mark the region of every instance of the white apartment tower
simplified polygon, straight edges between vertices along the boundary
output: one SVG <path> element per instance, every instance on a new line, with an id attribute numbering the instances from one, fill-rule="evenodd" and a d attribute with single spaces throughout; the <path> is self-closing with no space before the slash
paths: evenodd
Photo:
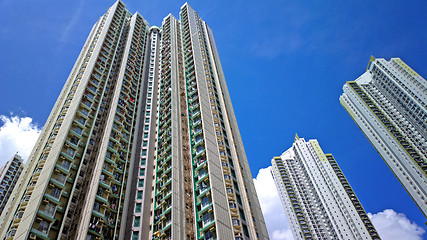
<path id="1" fill-rule="evenodd" d="M 131 14 L 119 0 L 95 24 L 49 117 L 31 154 L 14 191 L 15 201 L 9 202 L 7 208 L 0 218 L 0 239 L 192 239 L 202 240 L 229 239 L 242 240 L 269 239 L 243 146 L 212 32 L 208 26 L 188 4 L 181 6 L 180 21 L 170 14 L 164 19 L 161 27 L 151 26 L 139 13 Z"/>
<path id="2" fill-rule="evenodd" d="M 283 205 L 289 221 L 294 238 L 299 240 L 306 239 L 381 239 L 369 218 L 357 197 L 334 158 L 331 154 L 324 154 L 316 140 L 311 140 L 307 142 L 302 138 L 296 136 L 293 146 L 278 157 L 273 157 L 271 171 Z"/>
<path id="3" fill-rule="evenodd" d="M 22 171 L 23 167 L 23 159 L 16 153 L 0 170 L 0 216 L 3 211 L 9 199 L 19 177 Z M 12 199 L 14 198 L 12 195 Z"/>
<path id="4" fill-rule="evenodd" d="M 347 82 L 343 88 L 344 92 L 340 98 L 340 102 L 384 160 L 388 166 L 427 218 L 427 81 L 413 70 L 399 58 L 393 58 L 388 61 L 371 57 L 366 72 L 354 81 Z"/>

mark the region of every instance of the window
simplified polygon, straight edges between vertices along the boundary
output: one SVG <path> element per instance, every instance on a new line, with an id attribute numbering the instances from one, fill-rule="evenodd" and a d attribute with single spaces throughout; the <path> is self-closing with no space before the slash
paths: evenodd
<path id="1" fill-rule="evenodd" d="M 143 147 L 146 147 L 148 142 L 147 141 L 143 141 Z"/>
<path id="2" fill-rule="evenodd" d="M 56 208 L 55 206 L 51 204 L 47 204 L 44 209 L 44 212 L 51 216 L 54 216 Z"/>
<path id="3" fill-rule="evenodd" d="M 134 223 L 134 227 L 139 227 L 140 225 L 140 217 L 135 217 Z"/>
<path id="4" fill-rule="evenodd" d="M 16 232 L 16 229 L 12 229 L 12 231 L 11 229 L 8 235 L 8 237 L 12 237 L 15 236 Z"/>
<path id="5" fill-rule="evenodd" d="M 75 145 L 77 146 L 79 141 L 79 139 L 75 137 L 71 137 L 70 142 Z"/>
<path id="6" fill-rule="evenodd" d="M 205 234 L 205 238 L 203 239 L 208 240 L 213 239 L 213 233 L 210 231 L 206 232 L 205 232 L 204 236 Z"/>
<path id="7" fill-rule="evenodd" d="M 90 108 L 91 107 L 91 103 L 90 102 L 85 100 L 84 102 L 83 100 L 84 105 L 85 105 Z"/>
<path id="8" fill-rule="evenodd" d="M 210 223 L 211 219 L 211 215 L 209 212 L 207 213 L 202 216 L 203 222 L 204 226 L 205 225 L 209 223 Z"/>
<path id="9" fill-rule="evenodd" d="M 140 200 L 141 200 L 143 195 L 143 191 L 138 191 L 137 194 L 137 199 Z"/>
<path id="10" fill-rule="evenodd" d="M 199 125 L 195 127 L 194 132 L 197 133 L 201 131 L 202 129 L 203 128 Z"/>
<path id="11" fill-rule="evenodd" d="M 58 173 L 55 178 L 57 181 L 63 184 L 65 184 L 66 178 L 66 176 L 64 174 L 60 173 Z"/>
<path id="12" fill-rule="evenodd" d="M 113 154 L 111 153 L 113 152 L 107 151 L 106 154 L 106 158 L 111 159 Z"/>
<path id="13" fill-rule="evenodd" d="M 99 81 L 95 80 L 97 79 L 92 79 L 92 82 L 96 85 L 98 86 L 99 85 Z"/>
<path id="14" fill-rule="evenodd" d="M 88 92 L 87 97 L 92 100 L 94 99 L 94 95 L 90 93 L 89 94 Z"/>
<path id="15" fill-rule="evenodd" d="M 45 221 L 41 221 L 39 224 L 38 230 L 41 232 L 46 233 L 48 233 L 49 225 L 49 223 Z"/>
<path id="16" fill-rule="evenodd" d="M 207 174 L 205 173 L 207 173 L 205 168 L 202 168 L 202 169 L 198 171 L 198 175 L 200 179 L 201 178 Z"/>
<path id="17" fill-rule="evenodd" d="M 85 124 L 85 119 L 81 117 L 76 121 L 83 125 Z"/>
<path id="18" fill-rule="evenodd" d="M 89 113 L 88 112 L 86 109 L 83 108 L 80 110 L 83 115 L 88 116 Z"/>
<path id="19" fill-rule="evenodd" d="M 239 207 L 239 212 L 242 220 L 243 219 L 245 222 L 246 220 L 246 219 L 243 209 L 240 209 Z"/>
<path id="20" fill-rule="evenodd" d="M 139 179 L 138 182 L 138 187 L 143 187 L 144 183 L 144 179 Z"/>
<path id="21" fill-rule="evenodd" d="M 199 146 L 198 146 L 196 150 L 196 154 L 197 154 L 203 151 L 204 149 L 205 148 L 201 145 Z"/>
<path id="22" fill-rule="evenodd" d="M 141 208 L 142 204 L 140 203 L 136 203 L 135 210 L 136 213 L 140 213 L 141 212 Z"/>
<path id="23" fill-rule="evenodd" d="M 67 148 L 65 153 L 72 158 L 74 157 L 75 151 L 73 148 L 67 147 L 69 148 Z"/>
<path id="24" fill-rule="evenodd" d="M 144 133 L 144 137 L 143 135 L 144 138 L 148 138 L 148 133 Z"/>
<path id="25" fill-rule="evenodd" d="M 100 212 L 100 206 L 99 202 L 95 201 L 94 204 L 93 210 L 98 211 L 96 212 Z"/>
<path id="26" fill-rule="evenodd" d="M 19 211 L 16 215 L 14 219 L 18 219 L 22 218 L 22 217 L 24 213 L 23 211 Z"/>
<path id="27" fill-rule="evenodd" d="M 208 186 L 205 182 L 201 182 L 199 185 L 200 191 L 201 192 L 205 191 L 208 187 Z"/>
<path id="28" fill-rule="evenodd" d="M 71 165 L 71 162 L 67 161 L 68 160 L 63 160 L 61 164 L 61 168 L 62 167 L 68 170 L 69 170 Z"/>
<path id="29" fill-rule="evenodd" d="M 236 195 L 237 201 L 240 205 L 242 205 L 242 201 L 240 195 L 238 194 Z"/>
<path id="30" fill-rule="evenodd" d="M 147 150 L 146 149 L 142 149 L 141 154 L 142 156 L 146 156 L 147 154 Z"/>
<path id="31" fill-rule="evenodd" d="M 149 123 L 149 120 L 151 119 L 147 118 L 145 119 L 145 123 Z"/>
<path id="32" fill-rule="evenodd" d="M 144 130 L 149 130 L 149 125 L 145 125 L 144 128 Z"/>
<path id="33" fill-rule="evenodd" d="M 208 196 L 204 196 L 206 197 L 202 198 L 201 203 L 202 208 L 206 207 L 210 202 L 210 200 Z"/>
<path id="34" fill-rule="evenodd" d="M 141 158 L 141 163 L 140 164 L 141 166 L 145 166 L 146 162 L 146 159 L 145 158 Z"/>
<path id="35" fill-rule="evenodd" d="M 200 120 L 199 116 L 198 118 L 197 116 L 193 121 L 194 124 L 198 123 Z"/>
<path id="36" fill-rule="evenodd" d="M 138 240 L 139 238 L 139 232 L 134 232 L 133 231 L 132 240 Z"/>
<path id="37" fill-rule="evenodd" d="M 232 219 L 232 224 L 235 225 L 240 225 L 239 220 L 235 219 Z"/>
<path id="38" fill-rule="evenodd" d="M 143 167 L 141 170 L 140 168 L 139 175 L 140 176 L 144 176 L 145 174 L 145 170 Z"/>
<path id="39" fill-rule="evenodd" d="M 51 191 L 50 195 L 55 198 L 59 199 L 61 194 L 61 190 L 57 189 L 59 188 L 54 187 Z"/>
<path id="40" fill-rule="evenodd" d="M 82 134 L 82 130 L 84 129 L 81 128 L 76 126 L 74 129 L 75 132 L 80 135 Z"/>

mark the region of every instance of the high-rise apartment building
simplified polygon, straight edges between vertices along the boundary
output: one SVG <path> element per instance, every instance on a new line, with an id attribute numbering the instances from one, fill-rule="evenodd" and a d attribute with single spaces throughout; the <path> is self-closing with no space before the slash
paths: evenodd
<path id="1" fill-rule="evenodd" d="M 378 234 L 349 183 L 332 155 L 324 153 L 316 140 L 310 140 L 307 142 L 302 138 L 296 136 L 293 146 L 281 155 L 272 159 L 272 166 L 271 171 L 295 239 L 380 239 Z"/>
<path id="2" fill-rule="evenodd" d="M 340 102 L 378 152 L 423 213 L 427 218 L 427 81 L 419 75 L 399 58 L 393 58 L 388 61 L 371 57 L 367 71 L 354 81 L 347 82 L 343 88 L 344 92 L 340 98 Z"/>
<path id="3" fill-rule="evenodd" d="M 16 201 L 7 204 L 9 211 L 0 217 L 1 238 L 12 239 L 235 239 L 269 239 L 231 103 L 212 32 L 208 26 L 187 3 L 182 6 L 179 20 L 170 14 L 164 19 L 161 27 L 150 26 L 139 13 L 131 14 L 119 0 L 95 24 L 45 125 L 24 169 L 24 173 L 17 183 L 21 186 L 15 191 Z"/>
<path id="4" fill-rule="evenodd" d="M 7 202 L 11 196 L 11 194 L 22 171 L 23 167 L 23 159 L 17 154 L 15 154 L 0 170 L 0 216 L 3 211 Z"/>

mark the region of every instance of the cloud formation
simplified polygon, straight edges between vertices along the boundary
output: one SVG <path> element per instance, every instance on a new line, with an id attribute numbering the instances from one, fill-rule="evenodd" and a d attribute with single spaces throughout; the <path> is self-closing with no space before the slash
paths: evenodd
<path id="1" fill-rule="evenodd" d="M 17 152 L 26 161 L 38 137 L 41 130 L 39 129 L 37 125 L 32 122 L 32 118 L 28 117 L 10 116 L 0 115 L 0 123 L 2 124 L 0 128 L 0 166 L 2 166 Z"/>
<path id="2" fill-rule="evenodd" d="M 377 214 L 368 213 L 369 217 L 373 223 L 380 236 L 384 240 L 397 240 L 401 239 L 410 240 L 422 240 L 425 230 L 416 224 L 411 222 L 403 213 L 397 213 L 391 209 L 385 209 L 384 211 L 376 213 Z"/>
<path id="3" fill-rule="evenodd" d="M 271 240 L 294 240 L 291 230 L 284 210 L 282 205 L 273 179 L 270 172 L 270 167 L 266 168 L 260 169 L 257 176 L 254 180 L 254 182 L 259 199 L 261 207 L 265 220 L 268 232 Z"/>

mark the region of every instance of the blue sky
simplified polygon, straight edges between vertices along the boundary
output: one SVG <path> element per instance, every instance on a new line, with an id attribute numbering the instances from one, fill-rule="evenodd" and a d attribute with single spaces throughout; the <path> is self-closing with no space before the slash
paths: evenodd
<path id="1" fill-rule="evenodd" d="M 280 154 L 291 147 L 295 134 L 308 139 L 317 138 L 324 152 L 333 154 L 356 192 L 367 212 L 377 213 L 389 208 L 403 214 L 426 230 L 424 217 L 368 141 L 339 103 L 343 84 L 347 81 L 354 80 L 364 72 L 371 55 L 381 58 L 399 57 L 422 76 L 427 78 L 427 1 L 286 1 L 219 0 L 215 1 L 188 1 L 213 30 L 218 49 L 253 176 L 257 176 L 259 170 L 269 166 L 271 158 Z M 28 117 L 41 128 L 45 122 L 80 51 L 92 26 L 114 1 L 27 1 L 0 0 L 0 115 Z M 131 12 L 139 11 L 151 25 L 160 25 L 163 18 L 170 12 L 177 17 L 183 1 L 169 0 L 135 1 L 130 0 L 125 2 Z"/>

